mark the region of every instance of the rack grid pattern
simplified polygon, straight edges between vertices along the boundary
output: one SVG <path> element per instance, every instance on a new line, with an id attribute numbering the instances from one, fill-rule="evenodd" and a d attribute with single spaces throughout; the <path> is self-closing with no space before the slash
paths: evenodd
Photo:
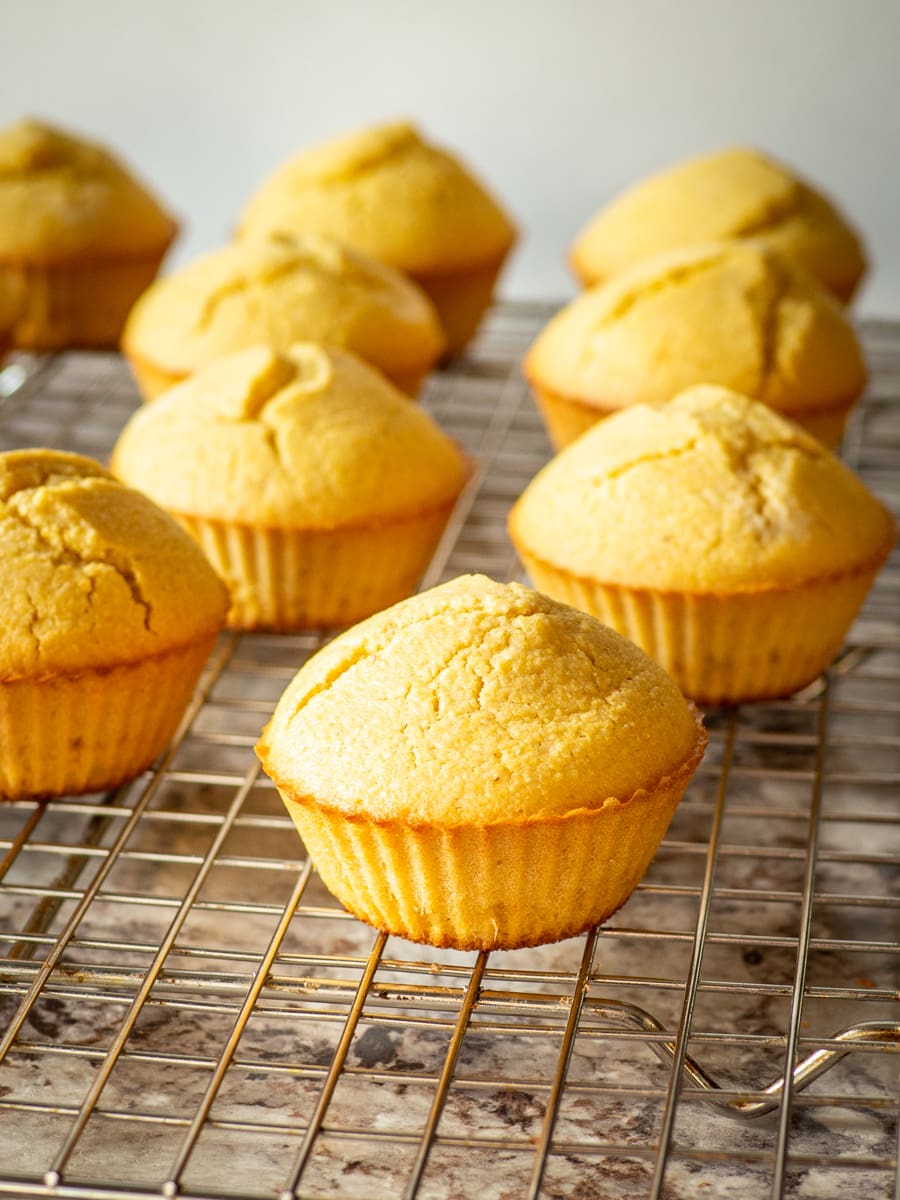
<path id="1" fill-rule="evenodd" d="M 897 1199 L 897 1051 L 900 812 L 900 563 L 895 555 L 882 574 L 842 654 L 825 677 L 789 700 L 707 712 L 711 746 L 646 877 L 623 911 L 586 936 L 533 950 L 474 955 L 433 950 L 377 934 L 346 914 L 320 883 L 251 747 L 279 695 L 299 665 L 324 642 L 321 634 L 222 636 L 174 742 L 151 771 L 109 795 L 0 805 L 0 1195 L 106 1200 L 188 1197 L 199 1200 L 576 1197 L 581 1200 L 795 1197 Z M 470 570 L 512 579 L 521 573 L 504 529 L 509 506 L 550 453 L 541 424 L 517 369 L 521 354 L 550 310 L 538 304 L 498 308 L 469 357 L 430 379 L 424 403 L 480 463 L 424 581 L 425 586 Z M 52 444 L 103 458 L 138 400 L 123 362 L 112 354 L 18 359 L 0 375 L 0 449 Z M 882 498 L 900 512 L 900 324 L 869 322 L 863 330 L 873 381 L 845 441 L 844 455 Z"/>

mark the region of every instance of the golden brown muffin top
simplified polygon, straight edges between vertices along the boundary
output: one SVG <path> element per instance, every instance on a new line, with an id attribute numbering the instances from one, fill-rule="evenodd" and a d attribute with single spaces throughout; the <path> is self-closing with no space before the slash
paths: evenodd
<path id="1" fill-rule="evenodd" d="M 74 454 L 37 449 L 0 453 L 0 577 L 3 581 L 4 620 L 0 625 L 0 679 L 6 680 L 128 663 L 171 650 L 217 631 L 223 624 L 228 602 L 225 588 L 197 546 L 175 522 L 145 496 L 121 484 L 93 460 Z"/>
<path id="2" fill-rule="evenodd" d="M 639 405 L 618 412 L 590 429 L 547 464 L 520 497 L 509 519 L 513 542 L 559 568 L 587 578 L 639 588 L 716 594 L 794 585 L 839 574 L 883 560 L 896 538 L 893 518 L 852 472 L 812 436 L 761 404 L 724 388 L 704 386 L 687 390 L 661 408 Z"/>
<path id="3" fill-rule="evenodd" d="M 557 816 L 627 799 L 677 771 L 703 743 L 694 714 L 670 678 L 638 648 L 592 618 L 518 584 L 499 584 L 481 576 L 464 576 L 405 601 L 357 625 L 331 642 L 302 668 L 283 695 L 257 749 L 264 765 L 278 785 L 346 813 L 418 825 L 479 826 Z"/>
<path id="4" fill-rule="evenodd" d="M 55 264 L 85 257 L 98 260 L 158 253 L 173 239 L 178 227 L 153 196 L 105 149 L 39 121 L 23 120 L 0 130 L 0 260 Z"/>
<path id="5" fill-rule="evenodd" d="M 322 341 L 347 348 L 389 373 L 424 371 L 434 363 L 443 349 L 443 335 L 431 302 L 417 286 L 392 269 L 329 238 L 280 236 L 249 237 L 196 259 L 176 273 L 155 281 L 134 308 L 122 336 L 125 351 L 176 374 L 187 375 L 226 353 L 262 343 L 282 352 L 299 339 Z"/>
<path id="6" fill-rule="evenodd" d="M 640 402 L 660 404 L 690 386 L 708 382 L 738 390 L 788 414 L 851 404 L 861 393 L 867 380 L 861 350 L 851 325 L 831 295 L 779 253 L 753 241 L 733 241 L 671 251 L 642 262 L 581 294 L 551 320 L 528 351 L 525 373 L 536 386 L 604 408 L 617 408 Z"/>
<path id="7" fill-rule="evenodd" d="M 735 147 L 691 158 L 635 184 L 599 211 L 579 234 L 571 250 L 571 266 L 585 285 L 603 281 L 641 260 L 665 250 L 717 240 L 753 237 L 788 255 L 845 302 L 850 298 L 866 270 L 865 255 L 858 235 L 827 198 L 778 163 L 754 149 Z"/>
<path id="8" fill-rule="evenodd" d="M 348 353 L 306 342 L 281 355 L 262 345 L 222 358 L 135 414 L 123 430 L 113 453 L 112 468 L 120 478 L 146 492 L 168 511 L 271 528 L 325 528 L 368 523 L 441 506 L 459 494 L 467 473 L 466 461 L 455 445 L 422 410 L 372 368 Z"/>
<path id="9" fill-rule="evenodd" d="M 245 207 L 240 226 L 242 235 L 267 231 L 313 232 L 333 236 L 406 272 L 438 274 L 493 262 L 507 252 L 515 240 L 516 228 L 483 186 L 457 158 L 422 139 L 415 127 L 405 121 L 369 127 L 304 151 L 283 164 L 262 185 Z"/>

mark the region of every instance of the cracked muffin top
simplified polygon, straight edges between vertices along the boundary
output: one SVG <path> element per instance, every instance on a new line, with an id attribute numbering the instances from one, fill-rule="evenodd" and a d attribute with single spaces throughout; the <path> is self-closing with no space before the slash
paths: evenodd
<path id="1" fill-rule="evenodd" d="M 429 415 L 363 361 L 348 353 L 313 343 L 299 343 L 282 355 L 262 345 L 221 358 L 134 415 L 121 433 L 112 457 L 112 471 L 131 485 L 143 489 L 168 511 L 266 528 L 328 529 L 409 515 L 444 505 L 459 493 L 469 470 L 463 455 Z"/>
<path id="2" fill-rule="evenodd" d="M 178 227 L 153 196 L 103 147 L 85 141 L 47 124 L 32 120 L 23 120 L 0 130 L 0 258 L 43 263 L 65 262 L 82 256 L 107 257 L 158 253 L 174 236 Z"/>
<path id="3" fill-rule="evenodd" d="M 663 403 L 683 389 L 703 382 L 735 389 L 787 414 L 849 406 L 862 392 L 867 377 L 861 351 L 853 329 L 835 300 L 810 277 L 794 268 L 784 256 L 757 242 L 722 242 L 661 254 L 582 294 L 551 320 L 530 349 L 524 368 L 531 383 L 559 395 L 611 410 L 639 402 Z"/>
<path id="4" fill-rule="evenodd" d="M 350 813 L 413 824 L 484 825 L 566 814 L 627 799 L 684 768 L 685 760 L 699 755 L 705 740 L 694 713 L 670 678 L 637 647 L 587 615 L 518 584 L 500 584 L 481 576 L 464 576 L 405 601 L 351 628 L 310 659 L 285 691 L 257 749 L 267 771 L 286 792 Z"/>
<path id="5" fill-rule="evenodd" d="M 701 386 L 687 390 L 663 407 L 636 405 L 615 414 L 589 430 L 553 459 L 528 486 L 510 514 L 510 532 L 515 543 L 547 562 L 580 576 L 639 588 L 712 593 L 790 585 L 843 573 L 881 559 L 896 536 L 893 518 L 861 481 L 817 440 L 760 403 L 721 387 Z"/>
<path id="6" fill-rule="evenodd" d="M 585 286 L 601 282 L 641 260 L 666 250 L 722 239 L 756 238 L 788 255 L 843 301 L 850 299 L 866 270 L 865 254 L 858 235 L 828 199 L 777 162 L 751 148 L 733 147 L 693 158 L 662 171 L 634 185 L 602 209 L 584 228 L 572 246 L 570 261 L 577 276 Z"/>
<path id="7" fill-rule="evenodd" d="M 284 351 L 297 340 L 316 340 L 347 348 L 391 375 L 422 373 L 432 366 L 443 350 L 443 335 L 431 302 L 415 284 L 388 266 L 326 238 L 316 236 L 262 235 L 231 244 L 196 259 L 182 269 L 153 283 L 133 309 L 121 340 L 125 353 L 177 375 L 187 376 L 219 356 L 259 343 Z"/>
<path id="8" fill-rule="evenodd" d="M 490 194 L 455 157 L 424 140 L 412 124 L 401 121 L 372 126 L 306 150 L 282 165 L 251 198 L 241 220 L 241 234 L 277 231 L 318 233 L 334 237 L 402 270 L 420 274 L 440 274 L 493 261 L 508 250 L 516 238 L 516 229 Z"/>
<path id="9" fill-rule="evenodd" d="M 226 589 L 195 544 L 168 515 L 142 494 L 122 485 L 96 462 L 75 454 L 39 449 L 0 453 L 0 577 L 3 581 L 4 620 L 0 625 L 0 680 L 8 680 L 132 662 L 185 645 L 222 628 L 227 607 Z"/>

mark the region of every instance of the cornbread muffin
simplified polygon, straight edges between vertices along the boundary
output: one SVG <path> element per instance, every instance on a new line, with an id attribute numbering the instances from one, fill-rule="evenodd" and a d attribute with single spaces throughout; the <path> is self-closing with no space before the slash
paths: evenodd
<path id="1" fill-rule="evenodd" d="M 425 141 L 411 123 L 397 122 L 370 127 L 311 148 L 287 161 L 263 184 L 249 202 L 240 221 L 240 234 L 276 231 L 321 233 L 350 244 L 412 277 L 427 292 L 438 310 L 446 335 L 448 353 L 457 355 L 471 338 L 491 300 L 495 282 L 516 237 L 515 227 L 495 200 L 456 157 Z"/>
<path id="2" fill-rule="evenodd" d="M 671 680 L 637 648 L 588 616 L 517 584 L 505 585 L 470 575 L 425 592 L 345 632 L 308 661 L 287 688 L 257 748 L 324 882 L 351 912 L 378 928 L 420 942 L 466 949 L 511 948 L 565 939 L 607 918 L 626 901 L 649 864 L 706 745 L 702 725 Z"/>
<path id="3" fill-rule="evenodd" d="M 438 319 L 425 294 L 403 276 L 371 258 L 314 235 L 298 237 L 274 235 L 249 238 L 200 257 L 176 273 L 157 281 L 137 303 L 128 321 L 121 344 L 144 395 L 150 399 L 225 354 L 263 343 L 283 352 L 298 340 L 322 341 L 350 350 L 375 366 L 409 394 L 415 394 L 423 378 L 443 352 L 444 342 Z"/>
<path id="4" fill-rule="evenodd" d="M 843 302 L 850 301 L 867 269 L 864 251 L 858 235 L 828 199 L 785 167 L 754 149 L 735 147 L 699 156 L 659 172 L 629 189 L 598 212 L 577 237 L 569 259 L 576 275 L 585 286 L 602 282 L 639 261 L 668 249 L 726 239 L 757 238 L 795 261 Z"/>
<path id="5" fill-rule="evenodd" d="M 38 121 L 21 121 L 0 131 L 0 272 L 15 278 L 21 289 L 21 304 L 15 329 L 15 345 L 26 349 L 49 350 L 70 347 L 115 347 L 132 304 L 153 279 L 178 227 L 158 202 L 107 150 Z"/>
<path id="6" fill-rule="evenodd" d="M 79 793 L 110 788 L 136 775 L 161 752 L 177 728 L 228 608 L 225 589 L 198 548 L 173 521 L 147 498 L 115 481 L 99 464 L 77 455 L 46 450 L 24 450 L 0 454 L 0 574 L 3 580 L 4 621 L 0 624 L 0 795 L 5 799 Z"/>
<path id="7" fill-rule="evenodd" d="M 855 475 L 814 438 L 763 405 L 720 387 L 691 388 L 663 407 L 633 406 L 597 424 L 540 471 L 514 507 L 509 522 L 510 534 L 534 583 L 547 593 L 586 609 L 642 646 L 675 678 L 687 695 L 707 704 L 786 696 L 815 678 L 833 658 L 895 540 L 895 521 Z"/>
<path id="8" fill-rule="evenodd" d="M 463 454 L 427 415 L 372 368 L 348 353 L 304 342 L 281 354 L 267 347 L 256 347 L 222 358 L 135 415 L 122 432 L 112 457 L 112 470 L 126 482 L 144 491 L 181 521 L 228 584 L 232 600 L 228 621 L 233 628 L 283 630 L 308 626 L 348 624 L 411 593 L 425 569 L 469 472 Z"/>
<path id="9" fill-rule="evenodd" d="M 524 365 L 555 446 L 564 446 L 605 415 L 637 402 L 661 404 L 691 385 L 712 383 L 740 391 L 791 417 L 830 446 L 839 443 L 848 413 L 864 389 L 866 373 L 859 342 L 837 302 L 812 279 L 763 243 L 733 241 L 673 251 L 654 257 L 581 294 L 550 321 L 530 349 Z"/>

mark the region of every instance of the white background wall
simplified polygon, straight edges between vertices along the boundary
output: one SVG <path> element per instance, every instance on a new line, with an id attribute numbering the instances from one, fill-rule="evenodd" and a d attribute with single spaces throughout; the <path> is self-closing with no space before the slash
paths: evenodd
<path id="1" fill-rule="evenodd" d="M 185 228 L 174 263 L 221 243 L 256 183 L 285 156 L 307 144 L 371 121 L 403 115 L 414 117 L 433 138 L 460 151 L 516 214 L 524 239 L 503 286 L 507 295 L 561 298 L 574 290 L 561 258 L 574 232 L 601 202 L 637 177 L 688 154 L 735 141 L 758 145 L 790 162 L 836 197 L 867 236 L 875 269 L 859 305 L 864 312 L 900 316 L 900 2 L 896 0 L 435 0 L 153 0 L 0 0 L 0 124 L 26 113 L 56 120 L 117 148 L 183 219 Z"/>

